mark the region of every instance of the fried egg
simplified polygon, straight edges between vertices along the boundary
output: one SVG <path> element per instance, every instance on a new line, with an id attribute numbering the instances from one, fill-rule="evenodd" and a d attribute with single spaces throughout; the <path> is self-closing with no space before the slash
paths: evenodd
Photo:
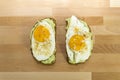
<path id="1" fill-rule="evenodd" d="M 89 57 L 91 54 L 92 46 L 93 48 L 92 34 L 89 27 L 87 25 L 84 21 L 77 19 L 77 17 L 73 16 L 72 17 L 67 19 L 67 24 L 68 22 L 67 26 L 66 41 L 66 49 L 69 61 L 69 63 L 72 63 L 73 64 L 85 62 Z"/>
<path id="2" fill-rule="evenodd" d="M 34 56 L 36 60 L 41 61 L 49 60 L 49 59 L 53 54 L 54 56 L 55 50 L 55 25 L 53 21 L 53 20 L 46 18 L 48 19 L 44 19 L 37 22 L 33 28 L 31 32 L 31 45 L 33 56 Z"/>

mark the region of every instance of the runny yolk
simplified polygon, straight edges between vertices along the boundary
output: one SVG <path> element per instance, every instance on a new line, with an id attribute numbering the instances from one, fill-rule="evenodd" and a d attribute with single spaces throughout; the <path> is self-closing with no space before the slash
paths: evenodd
<path id="1" fill-rule="evenodd" d="M 45 27 L 40 25 L 41 26 L 36 27 L 34 31 L 34 36 L 35 40 L 40 41 L 38 42 L 43 42 L 47 40 L 49 38 L 50 34 L 49 30 Z"/>
<path id="2" fill-rule="evenodd" d="M 77 35 L 73 35 L 70 39 L 68 44 L 71 49 L 77 51 L 78 51 L 84 48 L 85 47 L 84 36 L 76 34 Z"/>

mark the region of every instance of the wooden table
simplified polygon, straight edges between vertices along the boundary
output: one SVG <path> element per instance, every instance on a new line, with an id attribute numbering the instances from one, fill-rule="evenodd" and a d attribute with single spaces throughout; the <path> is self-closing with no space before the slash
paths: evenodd
<path id="1" fill-rule="evenodd" d="M 118 0 L 65 0 L 58 0 L 60 1 L 54 0 L 10 0 L 12 1 L 6 0 L 1 0 L 0 3 L 0 65 L 0 72 L 87 72 L 85 73 L 93 72 L 97 74 L 101 73 L 102 72 L 114 72 L 120 72 L 120 1 Z M 65 19 L 71 16 L 72 15 L 74 15 L 87 22 L 91 28 L 94 35 L 94 46 L 92 55 L 88 61 L 83 64 L 73 65 L 68 64 L 66 60 L 67 54 L 66 56 L 65 41 L 65 33 L 66 35 L 65 26 Z M 57 49 L 56 58 L 56 63 L 52 65 L 43 65 L 37 62 L 33 57 L 30 50 L 30 32 L 32 28 L 36 21 L 46 17 L 51 17 L 55 18 L 57 23 L 56 34 L 56 45 Z"/>

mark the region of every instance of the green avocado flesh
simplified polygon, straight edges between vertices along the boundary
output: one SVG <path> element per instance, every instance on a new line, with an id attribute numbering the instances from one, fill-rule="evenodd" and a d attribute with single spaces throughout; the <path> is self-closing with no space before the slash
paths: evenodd
<path id="1" fill-rule="evenodd" d="M 54 54 L 46 60 L 40 61 L 44 64 L 51 64 L 55 62 L 55 55 Z"/>
<path id="2" fill-rule="evenodd" d="M 31 40 L 33 32 L 35 28 L 36 27 L 37 27 L 39 22 L 44 21 L 46 21 L 53 29 L 55 32 L 55 27 L 56 23 L 55 25 L 55 20 L 51 18 L 44 18 L 46 19 L 39 20 L 34 26 L 31 32 L 30 38 Z M 55 58 L 56 48 L 53 53 L 49 58 L 45 60 L 41 60 L 40 62 L 44 64 L 51 64 L 55 62 L 55 60 L 56 56 Z M 32 44 L 32 41 L 31 42 Z M 37 59 L 37 61 L 38 61 L 38 60 Z"/>

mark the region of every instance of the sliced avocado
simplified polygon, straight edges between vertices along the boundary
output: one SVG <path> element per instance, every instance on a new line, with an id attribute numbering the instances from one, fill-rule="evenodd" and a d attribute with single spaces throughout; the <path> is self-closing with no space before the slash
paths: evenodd
<path id="1" fill-rule="evenodd" d="M 41 63 L 46 64 L 51 64 L 55 62 L 55 55 L 54 54 L 51 56 L 46 60 L 42 60 Z"/>
<path id="2" fill-rule="evenodd" d="M 52 28 L 53 28 L 54 31 L 55 31 L 55 27 L 56 27 L 56 21 L 53 18 L 45 18 L 45 19 L 42 19 L 38 21 L 37 23 L 35 23 L 35 25 L 33 26 L 33 29 L 31 30 L 31 34 L 30 34 L 30 41 L 32 37 L 33 32 L 36 26 L 37 27 L 39 22 L 41 22 L 43 20 L 50 24 L 49 25 L 51 25 Z M 48 59 L 39 61 L 44 64 L 53 64 L 55 62 L 55 59 L 56 59 L 56 49 L 54 50 L 53 55 L 50 56 Z M 32 45 L 32 42 L 31 42 Z M 36 59 L 38 61 L 38 60 Z M 32 48 L 32 47 L 31 48 Z M 32 49 L 31 49 L 32 50 Z"/>

